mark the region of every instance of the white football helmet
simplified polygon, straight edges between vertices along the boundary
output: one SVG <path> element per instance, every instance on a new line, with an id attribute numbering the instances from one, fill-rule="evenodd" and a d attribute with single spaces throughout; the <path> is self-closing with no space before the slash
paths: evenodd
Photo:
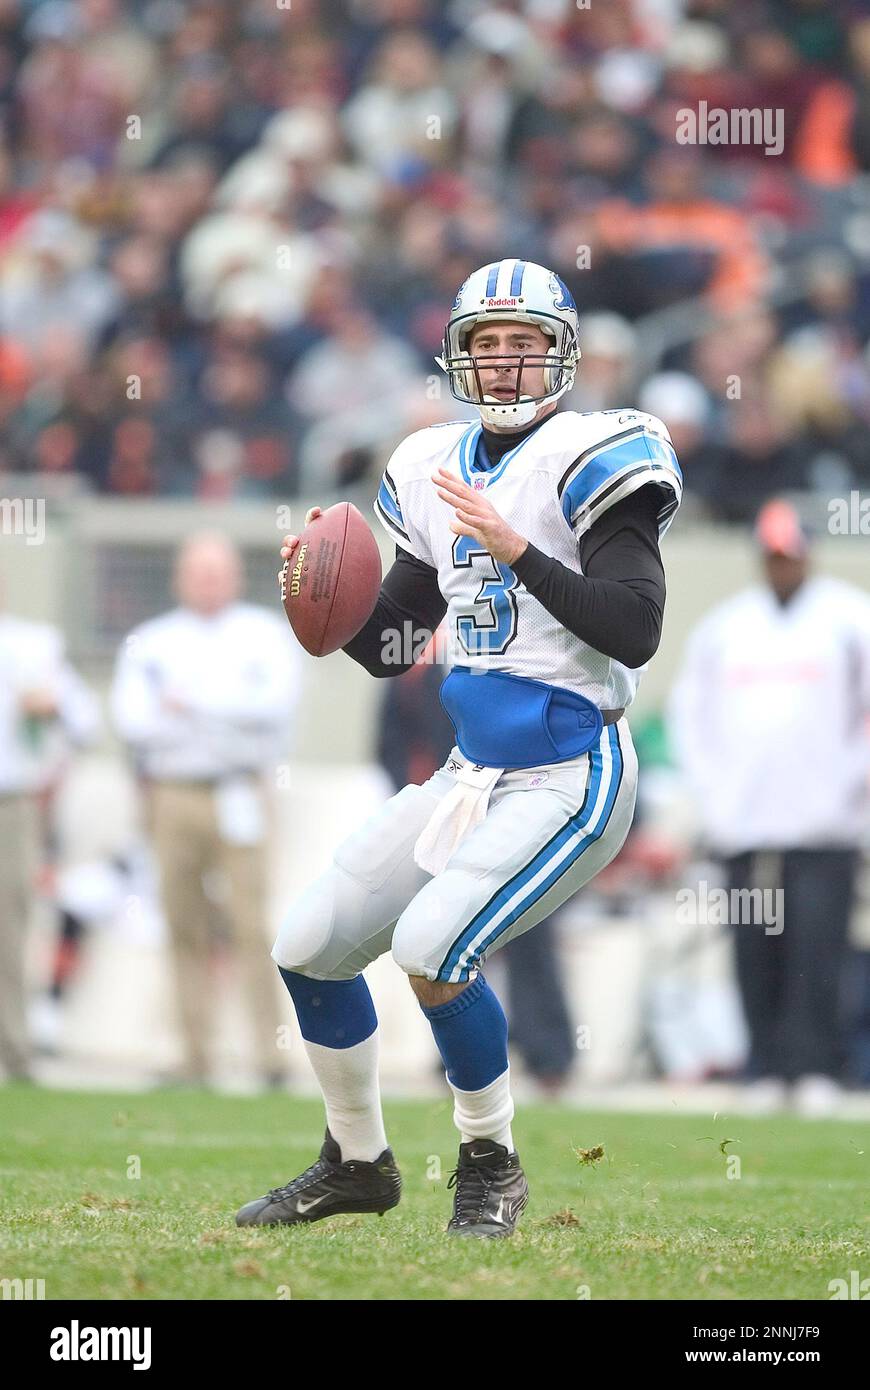
<path id="1" fill-rule="evenodd" d="M 447 374 L 453 397 L 478 408 L 484 425 L 522 427 L 532 422 L 542 405 L 558 400 L 573 384 L 580 355 L 578 314 L 572 294 L 558 275 L 538 264 L 507 258 L 477 270 L 459 288 L 445 331 L 441 356 L 435 360 Z M 547 353 L 499 359 L 517 363 L 517 392 L 514 400 L 505 402 L 483 395 L 478 361 L 466 351 L 471 330 L 487 319 L 534 324 L 554 340 Z M 544 366 L 545 393 L 537 398 L 519 392 L 523 366 Z"/>

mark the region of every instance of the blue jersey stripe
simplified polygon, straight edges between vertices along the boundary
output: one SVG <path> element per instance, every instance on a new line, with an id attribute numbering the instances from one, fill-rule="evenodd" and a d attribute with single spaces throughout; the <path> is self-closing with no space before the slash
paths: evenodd
<path id="1" fill-rule="evenodd" d="M 465 482 L 470 485 L 471 481 L 470 472 L 471 462 L 474 456 L 479 438 L 482 433 L 482 425 L 474 425 L 461 438 L 459 442 L 459 455 L 460 471 Z"/>
<path id="2" fill-rule="evenodd" d="M 666 465 L 681 482 L 681 475 L 674 450 L 668 442 L 654 435 L 645 433 L 603 449 L 580 468 L 576 474 L 564 488 L 562 494 L 562 510 L 568 520 L 589 501 L 593 494 L 618 472 L 634 464 L 639 466 L 653 462 Z"/>
<path id="3" fill-rule="evenodd" d="M 493 482 L 501 476 L 509 464 L 534 436 L 529 435 L 505 454 L 496 466 L 489 465 L 485 457 L 480 461 L 481 452 L 485 447 L 482 443 L 482 427 L 476 427 L 474 440 L 467 436 L 468 446 L 461 458 L 461 465 L 465 481 L 471 484 L 472 473 L 486 475 L 488 482 Z"/>
<path id="4" fill-rule="evenodd" d="M 404 521 L 399 503 L 395 498 L 384 480 L 382 480 L 378 492 L 378 500 L 382 507 L 390 517 L 401 525 L 403 525 Z"/>
<path id="5" fill-rule="evenodd" d="M 400 537 L 405 541 L 410 543 L 410 538 L 404 528 L 390 515 L 385 510 L 380 501 L 377 497 L 372 507 L 375 513 L 385 526 L 389 533 Z"/>

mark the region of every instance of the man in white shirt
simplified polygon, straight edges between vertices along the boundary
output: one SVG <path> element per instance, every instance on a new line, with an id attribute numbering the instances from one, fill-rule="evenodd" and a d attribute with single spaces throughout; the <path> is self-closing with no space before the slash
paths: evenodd
<path id="1" fill-rule="evenodd" d="M 267 927 L 267 779 L 274 779 L 278 762 L 285 757 L 298 684 L 297 650 L 286 621 L 266 609 L 240 602 L 242 575 L 239 554 L 223 535 L 201 535 L 190 538 L 178 553 L 175 578 L 179 607 L 138 627 L 126 639 L 119 654 L 111 699 L 116 728 L 130 747 L 147 790 L 149 821 L 160 871 L 164 909 L 169 925 L 185 1050 L 184 1079 L 200 1083 L 207 1077 L 211 986 L 209 970 L 213 905 L 207 896 L 204 877 L 216 869 L 221 873 L 256 1040 L 258 1067 L 270 1084 L 280 1079 L 277 1048 L 278 1013 L 273 975 L 265 946 Z"/>
<path id="2" fill-rule="evenodd" d="M 96 699 L 66 659 L 62 634 L 53 627 L 0 613 L 0 1065 L 8 1076 L 25 1079 L 31 1074 L 25 1007 L 25 945 L 38 847 L 38 797 L 52 782 L 62 752 L 69 743 L 81 745 L 95 737 L 100 721 Z"/>
<path id="3" fill-rule="evenodd" d="M 706 840 L 727 868 L 731 904 L 741 904 L 740 921 L 730 918 L 735 934 L 737 972 L 751 1041 L 748 1076 L 771 1102 L 781 1098 L 784 1083 L 794 1083 L 797 1108 L 818 1114 L 832 1105 L 843 1062 L 841 986 L 858 853 L 868 829 L 868 770 L 870 766 L 870 594 L 810 570 L 808 539 L 792 506 L 779 500 L 767 504 L 758 518 L 757 531 L 767 584 L 748 589 L 714 609 L 692 633 L 670 706 L 673 744 L 694 792 Z M 780 903 L 782 912 L 748 913 L 752 900 L 733 891 L 767 889 L 766 901 L 757 892 L 753 905 Z"/>

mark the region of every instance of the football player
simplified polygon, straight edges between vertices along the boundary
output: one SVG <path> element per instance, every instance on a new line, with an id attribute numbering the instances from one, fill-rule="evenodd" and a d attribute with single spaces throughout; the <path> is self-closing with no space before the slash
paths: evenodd
<path id="1" fill-rule="evenodd" d="M 408 785 L 335 851 L 332 867 L 292 904 L 272 952 L 295 1007 L 306 1049 L 325 1099 L 327 1131 L 319 1159 L 296 1179 L 241 1208 L 239 1225 L 309 1222 L 340 1212 L 384 1211 L 399 1202 L 401 1179 L 384 1131 L 378 1084 L 376 1014 L 362 971 L 387 950 L 408 976 L 444 1063 L 460 1140 L 449 1232 L 462 1236 L 510 1236 L 529 1194 L 514 1142 L 505 1014 L 481 970 L 487 956 L 549 915 L 618 854 L 633 819 L 637 768 L 625 712 L 659 640 L 666 592 L 659 543 L 680 502 L 682 476 L 664 423 L 631 409 L 583 414 L 556 409 L 574 379 L 580 353 L 576 305 L 561 278 L 540 265 L 509 258 L 478 270 L 460 287 L 446 327 L 441 364 L 455 397 L 476 407 L 481 417 L 424 428 L 399 444 L 384 473 L 374 510 L 398 548 L 372 617 L 344 650 L 376 676 L 395 676 L 412 664 L 396 662 L 395 632 L 436 629 L 446 614 L 454 660 L 441 691 L 457 743 L 445 765 L 425 785 Z M 298 538 L 287 536 L 280 555 L 291 557 Z"/>

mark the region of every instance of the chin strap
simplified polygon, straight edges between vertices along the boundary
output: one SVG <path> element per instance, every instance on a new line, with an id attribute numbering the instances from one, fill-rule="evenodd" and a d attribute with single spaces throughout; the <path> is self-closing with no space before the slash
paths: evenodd
<path id="1" fill-rule="evenodd" d="M 532 423 L 542 408 L 542 402 L 529 399 L 513 403 L 496 403 L 495 398 L 484 398 L 486 403 L 477 406 L 483 424 L 498 427 L 512 426 L 520 428 Z"/>

